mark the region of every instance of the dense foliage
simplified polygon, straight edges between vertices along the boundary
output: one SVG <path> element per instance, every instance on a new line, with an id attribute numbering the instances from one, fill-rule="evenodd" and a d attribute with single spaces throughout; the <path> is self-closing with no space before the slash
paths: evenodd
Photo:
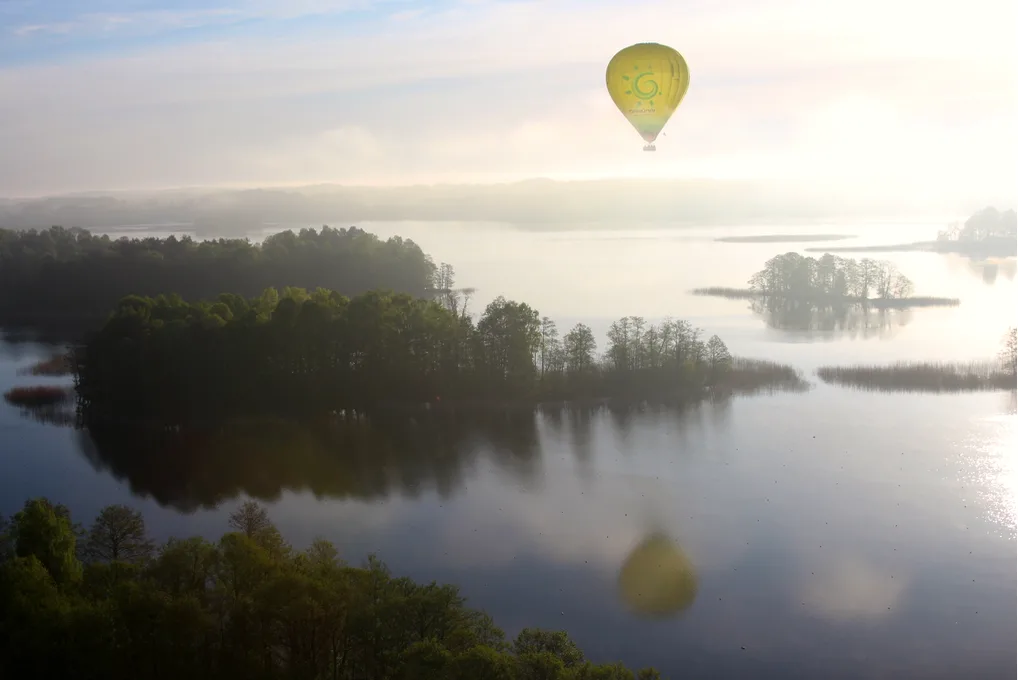
<path id="1" fill-rule="evenodd" d="M 865 258 L 860 261 L 835 256 L 828 253 L 818 259 L 789 252 L 767 260 L 763 269 L 752 276 L 748 283 L 754 292 L 769 296 L 819 300 L 832 299 L 839 300 L 900 299 L 909 297 L 914 289 L 912 282 L 898 271 L 893 263 Z"/>
<path id="2" fill-rule="evenodd" d="M 287 288 L 281 294 L 272 288 L 252 300 L 225 293 L 217 301 L 188 304 L 177 296 L 153 298 L 130 297 L 122 300 L 101 332 L 75 354 L 74 365 L 79 396 L 89 407 L 108 407 L 122 417 L 158 414 L 160 418 L 181 419 L 266 410 L 370 409 L 377 406 L 495 402 L 500 404 L 587 398 L 698 395 L 708 386 L 735 389 L 798 379 L 793 370 L 755 362 L 733 362 L 724 343 L 716 336 L 702 341 L 701 331 L 683 320 L 649 325 L 640 317 L 626 317 L 611 325 L 606 353 L 599 357 L 591 328 L 579 323 L 560 339 L 554 323 L 526 304 L 498 298 L 490 303 L 475 323 L 453 296 L 443 302 L 375 291 L 349 299 L 333 291 Z"/>
<path id="3" fill-rule="evenodd" d="M 5 526 L 0 517 L 0 678 L 145 679 L 149 678 L 335 680 L 649 680 L 661 677 L 648 668 L 636 675 L 620 664 L 592 665 L 565 632 L 525 628 L 510 644 L 488 614 L 467 608 L 456 587 L 396 578 L 372 555 L 361 569 L 346 566 L 331 543 L 320 538 L 302 552 L 287 544 L 258 503 L 247 502 L 229 517 L 229 532 L 215 544 L 201 538 L 171 539 L 158 550 L 147 536 L 141 513 L 120 504 L 104 508 L 88 530 L 73 524 L 67 508 L 34 498 Z"/>
<path id="4" fill-rule="evenodd" d="M 267 237 L 262 244 L 252 244 L 246 239 L 193 240 L 188 237 L 129 239 L 93 235 L 84 230 L 55 227 L 42 231 L 0 231 L 0 324 L 15 325 L 52 324 L 75 331 L 100 325 L 117 301 L 129 294 L 153 295 L 175 292 L 188 300 L 200 300 L 227 291 L 250 298 L 270 286 L 326 287 L 351 295 L 381 287 L 421 296 L 431 291 L 437 271 L 435 265 L 414 242 L 396 237 L 384 241 L 357 228 L 286 231 Z"/>

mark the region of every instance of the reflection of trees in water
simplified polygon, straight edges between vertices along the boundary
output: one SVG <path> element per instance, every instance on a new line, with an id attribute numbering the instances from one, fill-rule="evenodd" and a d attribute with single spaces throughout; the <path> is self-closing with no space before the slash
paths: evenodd
<path id="1" fill-rule="evenodd" d="M 781 330 L 800 331 L 814 331 L 864 339 L 873 338 L 887 338 L 894 334 L 897 328 L 908 324 L 911 320 L 911 311 L 906 309 L 877 309 L 856 304 L 834 305 L 820 305 L 810 302 L 771 298 L 758 298 L 751 301 L 750 309 L 765 320 L 768 327 Z"/>
<path id="2" fill-rule="evenodd" d="M 522 484 L 530 488 L 540 474 L 540 441 L 538 433 L 535 412 L 531 410 L 512 410 L 503 412 L 494 412 L 471 417 L 469 421 L 475 425 L 472 434 L 473 450 L 490 450 L 492 460 L 496 466 L 515 477 Z"/>
<path id="3" fill-rule="evenodd" d="M 335 420 L 311 424 L 284 420 L 235 421 L 219 427 L 171 431 L 122 426 L 96 426 L 78 431 L 78 442 L 83 453 L 97 470 L 107 469 L 118 479 L 127 479 L 134 493 L 152 496 L 158 503 L 186 511 L 215 506 L 242 493 L 266 501 L 276 500 L 284 490 L 309 491 L 319 497 L 377 499 L 396 493 L 413 498 L 432 488 L 444 497 L 463 486 L 466 469 L 486 446 L 479 445 L 482 441 L 503 456 L 528 462 L 537 459 L 533 415 L 508 422 L 466 422 L 440 418 L 416 419 Z M 524 476 L 535 472 L 532 465 L 514 466 L 514 473 Z"/>
<path id="4" fill-rule="evenodd" d="M 1018 271 L 1018 259 L 1014 258 L 990 259 L 982 259 L 966 257 L 959 255 L 951 255 L 948 260 L 949 266 L 954 271 L 964 271 L 972 275 L 978 276 L 987 285 L 993 285 L 997 282 L 998 276 L 1002 276 L 1009 281 L 1013 281 Z"/>
<path id="5" fill-rule="evenodd" d="M 720 394 L 703 401 L 670 405 L 645 402 L 632 405 L 607 407 L 608 417 L 621 442 L 627 442 L 635 428 L 654 428 L 674 434 L 677 441 L 684 443 L 688 434 L 702 431 L 705 419 L 709 419 L 715 426 L 725 426 L 730 416 L 730 408 L 733 397 L 729 394 Z"/>
<path id="6" fill-rule="evenodd" d="M 580 468 L 593 473 L 595 428 L 607 425 L 610 433 L 632 428 L 659 429 L 680 448 L 694 450 L 682 441 L 705 425 L 722 427 L 728 417 L 727 402 L 685 406 L 640 406 L 627 409 L 608 407 L 531 410 L 456 417 L 445 415 L 375 417 L 370 420 L 336 418 L 307 422 L 279 419 L 237 420 L 221 426 L 166 429 L 80 422 L 77 437 L 81 452 L 96 470 L 107 470 L 116 478 L 127 481 L 134 493 L 186 512 L 216 505 L 241 494 L 267 501 L 276 500 L 283 491 L 309 491 L 319 497 L 375 500 L 398 494 L 412 499 L 431 491 L 447 498 L 465 485 L 466 479 L 481 458 L 487 458 L 509 482 L 531 489 L 542 474 L 542 447 L 555 445 L 542 440 L 538 417 L 546 432 L 567 443 Z"/>
<path id="7" fill-rule="evenodd" d="M 1004 401 L 1002 405 L 1003 412 L 1009 415 L 1015 415 L 1018 411 L 1018 392 L 1015 390 L 1011 390 L 1005 394 Z"/>
<path id="8" fill-rule="evenodd" d="M 20 416 L 45 424 L 59 426 L 73 426 L 77 420 L 76 412 L 65 404 L 48 404 L 36 406 L 23 406 L 19 408 Z"/>

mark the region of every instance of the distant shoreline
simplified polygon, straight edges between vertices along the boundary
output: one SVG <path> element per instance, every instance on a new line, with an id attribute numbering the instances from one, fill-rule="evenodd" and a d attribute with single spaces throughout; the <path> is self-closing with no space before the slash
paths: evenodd
<path id="1" fill-rule="evenodd" d="M 714 239 L 715 242 L 734 243 L 784 243 L 807 242 L 835 241 L 856 238 L 856 235 L 830 234 L 806 234 L 802 235 L 780 234 L 763 234 L 765 235 L 743 236 L 736 236 L 722 237 Z"/>
<path id="2" fill-rule="evenodd" d="M 915 307 L 959 306 L 960 300 L 956 298 L 930 297 L 887 298 L 859 298 L 844 296 L 781 296 L 754 290 L 722 287 L 697 288 L 689 292 L 693 295 L 719 297 L 730 299 L 760 300 L 767 299 L 795 303 L 803 303 L 829 306 L 842 305 L 860 305 L 880 309 L 903 309 Z"/>
<path id="3" fill-rule="evenodd" d="M 1003 243 L 996 241 L 990 243 L 980 242 L 934 241 L 921 241 L 917 242 L 884 245 L 858 246 L 846 246 L 825 248 L 817 247 L 806 248 L 805 252 L 842 253 L 881 253 L 904 252 L 928 252 L 942 254 L 954 254 L 963 256 L 984 258 L 991 257 L 1016 257 L 1018 253 L 1014 242 L 1007 242 Z"/>

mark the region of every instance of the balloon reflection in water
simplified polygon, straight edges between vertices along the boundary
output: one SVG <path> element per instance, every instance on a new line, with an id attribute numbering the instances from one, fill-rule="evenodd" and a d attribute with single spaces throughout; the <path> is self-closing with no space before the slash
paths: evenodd
<path id="1" fill-rule="evenodd" d="M 696 572 L 691 562 L 675 542 L 662 533 L 656 533 L 649 536 L 631 552 L 623 564 L 619 574 L 618 582 L 622 598 L 631 611 L 638 615 L 653 618 L 664 618 L 676 615 L 691 606 L 697 595 L 698 585 Z"/>

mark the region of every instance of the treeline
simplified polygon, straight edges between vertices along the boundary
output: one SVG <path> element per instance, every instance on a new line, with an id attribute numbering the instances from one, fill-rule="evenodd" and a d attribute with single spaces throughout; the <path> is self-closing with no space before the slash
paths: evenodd
<path id="1" fill-rule="evenodd" d="M 850 299 L 866 301 L 873 297 L 884 300 L 907 298 L 914 292 L 914 285 L 908 278 L 899 272 L 893 263 L 864 258 L 860 261 L 836 256 L 827 253 L 818 259 L 792 252 L 773 257 L 766 262 L 763 269 L 753 275 L 748 282 L 752 291 L 769 296 L 809 299 Z"/>
<path id="2" fill-rule="evenodd" d="M 55 326 L 73 333 L 97 328 L 120 299 L 129 294 L 152 295 L 173 292 L 188 300 L 201 300 L 228 291 L 248 298 L 269 287 L 291 285 L 310 288 L 325 287 L 350 295 L 382 287 L 415 295 L 427 295 L 435 286 L 438 271 L 433 261 L 412 241 L 394 237 L 384 240 L 357 228 L 286 231 L 267 237 L 262 244 L 252 244 L 246 239 L 195 241 L 187 237 L 113 239 L 76 228 L 53 227 L 43 231 L 0 231 L 0 326 Z"/>
<path id="3" fill-rule="evenodd" d="M 953 223 L 945 230 L 938 232 L 937 241 L 944 242 L 975 243 L 998 239 L 1002 241 L 1009 240 L 1013 243 L 1018 235 L 1018 213 L 1013 209 L 1000 211 L 993 207 L 987 207 L 970 216 L 964 223 Z"/>
<path id="4" fill-rule="evenodd" d="M 0 519 L 0 677 L 31 679 L 70 678 L 116 680 L 225 678 L 311 680 L 650 680 L 661 677 L 653 668 L 634 673 L 620 664 L 593 665 L 565 632 L 525 628 L 511 643 L 486 613 L 468 608 L 454 585 L 423 584 L 394 576 L 372 555 L 360 569 L 346 565 L 331 542 L 318 538 L 304 551 L 289 546 L 259 504 L 247 501 L 228 520 L 229 531 L 217 543 L 198 538 L 172 538 L 158 549 L 147 535 L 143 515 L 125 505 L 105 506 L 88 529 L 74 524 L 67 508 L 40 498 L 27 501 L 9 524 Z"/>
<path id="5" fill-rule="evenodd" d="M 72 357 L 78 394 L 86 408 L 102 408 L 123 418 L 152 416 L 178 420 L 291 408 L 304 414 L 326 408 L 363 410 L 394 405 L 425 404 L 531 403 L 546 400 L 672 397 L 703 394 L 707 386 L 722 390 L 752 389 L 770 385 L 800 385 L 796 371 L 764 362 L 734 361 L 723 341 L 717 335 L 705 339 L 701 330 L 684 321 L 668 320 L 654 326 L 639 317 L 624 317 L 610 326 L 606 351 L 600 355 L 591 328 L 579 323 L 561 337 L 554 322 L 527 304 L 496 298 L 475 321 L 452 292 L 438 301 L 375 290 L 350 299 L 334 291 L 287 288 L 280 293 L 271 288 L 252 300 L 225 293 L 214 301 L 188 304 L 178 296 L 147 298 L 132 296 L 121 301 L 102 330 Z"/>

